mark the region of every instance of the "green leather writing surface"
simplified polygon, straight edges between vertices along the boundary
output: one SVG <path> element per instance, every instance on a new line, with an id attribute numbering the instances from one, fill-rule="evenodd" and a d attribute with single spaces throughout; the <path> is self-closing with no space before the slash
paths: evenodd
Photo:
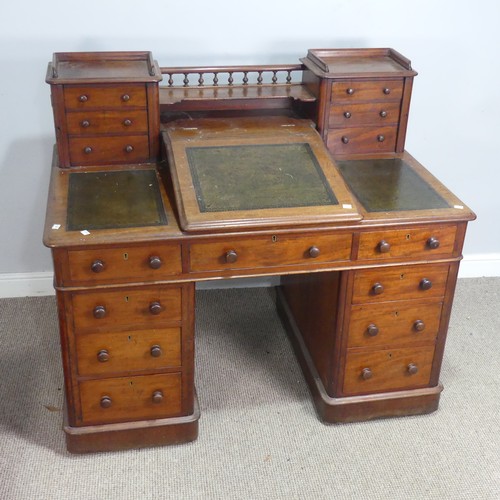
<path id="1" fill-rule="evenodd" d="M 437 209 L 451 208 L 449 204 L 426 182 L 408 165 L 402 160 L 398 158 L 388 159 L 346 160 L 336 162 L 346 182 L 354 194 L 368 212 L 385 212 Z"/>
<path id="2" fill-rule="evenodd" d="M 118 171 L 69 173 L 67 230 L 123 228 L 160 225 L 168 224 L 162 201 L 155 170 L 124 170 Z"/>
<path id="3" fill-rule="evenodd" d="M 338 201 L 326 180 L 319 164 L 309 144 L 303 143 L 269 144 L 199 147 L 187 147 L 186 151 L 192 179 L 200 212 L 216 212 L 330 205 L 337 205 Z"/>

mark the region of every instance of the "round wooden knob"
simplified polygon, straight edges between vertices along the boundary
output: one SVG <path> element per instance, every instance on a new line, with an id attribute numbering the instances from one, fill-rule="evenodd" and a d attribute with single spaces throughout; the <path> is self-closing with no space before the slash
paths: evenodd
<path id="1" fill-rule="evenodd" d="M 122 95 L 121 99 L 123 100 L 121 101 L 128 102 L 130 100 L 130 96 L 128 94 L 124 94 L 125 95 Z"/>
<path id="2" fill-rule="evenodd" d="M 390 243 L 385 240 L 381 240 L 378 244 L 377 247 L 379 252 L 382 253 L 387 253 L 390 251 L 391 247 Z"/>
<path id="3" fill-rule="evenodd" d="M 82 95 L 79 97 L 79 101 L 83 103 L 88 101 L 88 96 L 86 95 Z"/>
<path id="4" fill-rule="evenodd" d="M 413 327 L 415 331 L 420 332 L 424 330 L 425 328 L 425 323 L 421 320 L 416 320 L 413 325 Z"/>
<path id="5" fill-rule="evenodd" d="M 154 391 L 152 395 L 152 399 L 153 403 L 158 404 L 162 402 L 163 400 L 163 395 L 162 391 L 158 390 L 156 391 Z"/>
<path id="6" fill-rule="evenodd" d="M 134 151 L 134 147 L 131 145 L 127 145 L 125 148 L 125 152 L 128 153 L 130 153 Z"/>
<path id="7" fill-rule="evenodd" d="M 162 352 L 161 347 L 158 345 L 153 345 L 150 350 L 150 352 L 151 356 L 156 358 L 161 356 Z"/>
<path id="8" fill-rule="evenodd" d="M 161 302 L 156 301 L 154 302 L 152 302 L 149 306 L 149 310 L 151 314 L 156 315 L 160 314 L 161 313 L 163 308 L 162 307 L 160 303 Z"/>
<path id="9" fill-rule="evenodd" d="M 382 294 L 384 290 L 384 286 L 380 283 L 376 283 L 372 286 L 372 290 L 373 294 L 378 295 Z"/>
<path id="10" fill-rule="evenodd" d="M 383 92 L 385 95 L 389 95 L 391 93 L 391 89 L 389 88 L 385 88 L 384 87 Z"/>
<path id="11" fill-rule="evenodd" d="M 371 379 L 373 375 L 373 374 L 370 368 L 364 368 L 361 373 L 361 377 L 365 380 Z"/>
<path id="12" fill-rule="evenodd" d="M 431 249 L 435 249 L 439 248 L 440 244 L 440 242 L 437 238 L 433 237 L 430 237 L 427 241 L 427 246 Z"/>
<path id="13" fill-rule="evenodd" d="M 424 278 L 420 281 L 419 285 L 420 289 L 425 291 L 430 289 L 432 288 L 432 284 L 431 280 L 427 279 L 428 278 Z"/>
<path id="14" fill-rule="evenodd" d="M 88 128 L 90 126 L 90 122 L 88 120 L 84 120 L 81 122 L 81 126 L 84 128 Z"/>
<path id="15" fill-rule="evenodd" d="M 345 112 L 344 113 L 344 117 L 347 119 L 351 118 L 351 113 L 347 111 Z"/>
<path id="16" fill-rule="evenodd" d="M 385 136 L 381 134 L 377 136 L 377 141 L 380 142 L 384 142 L 385 140 Z"/>
<path id="17" fill-rule="evenodd" d="M 348 144 L 349 142 L 349 138 L 346 136 L 342 136 L 341 140 L 344 144 Z"/>
<path id="18" fill-rule="evenodd" d="M 383 111 L 380 111 L 379 115 L 381 115 L 379 116 L 383 118 L 387 117 L 387 112 L 385 110 L 381 110 Z"/>
<path id="19" fill-rule="evenodd" d="M 95 307 L 93 311 L 93 314 L 96 319 L 101 319 L 105 317 L 106 315 L 106 309 L 104 306 L 100 305 L 99 305 Z"/>
<path id="20" fill-rule="evenodd" d="M 131 126 L 132 122 L 130 119 L 125 119 L 123 122 L 124 126 L 128 126 L 127 127 Z"/>
<path id="21" fill-rule="evenodd" d="M 105 409 L 111 407 L 112 403 L 112 399 L 108 396 L 103 396 L 100 401 L 100 406 Z"/>
<path id="22" fill-rule="evenodd" d="M 233 250 L 231 250 L 227 252 L 225 256 L 225 259 L 227 263 L 234 263 L 237 261 L 238 257 L 237 252 Z"/>
<path id="23" fill-rule="evenodd" d="M 103 271 L 105 269 L 105 265 L 103 261 L 98 259 L 98 260 L 93 261 L 91 265 L 91 271 L 95 273 L 99 273 Z"/>
<path id="24" fill-rule="evenodd" d="M 98 361 L 102 363 L 109 361 L 110 357 L 109 352 L 105 349 L 103 349 L 98 352 L 97 357 Z"/>
<path id="25" fill-rule="evenodd" d="M 83 149 L 83 150 L 85 154 L 89 154 L 92 153 L 92 148 L 89 146 L 88 146 Z"/>
<path id="26" fill-rule="evenodd" d="M 407 368 L 407 370 L 410 375 L 414 375 L 414 374 L 418 373 L 418 368 L 416 364 L 412 363 L 410 363 Z"/>
<path id="27" fill-rule="evenodd" d="M 374 324 L 370 324 L 367 328 L 367 333 L 370 337 L 374 337 L 378 335 L 379 331 L 379 328 Z"/>
<path id="28" fill-rule="evenodd" d="M 150 268 L 155 269 L 159 269 L 162 265 L 162 261 L 160 257 L 158 256 L 150 256 L 149 259 L 149 264 Z"/>
<path id="29" fill-rule="evenodd" d="M 346 92 L 348 95 L 353 95 L 355 91 L 353 88 L 348 88 L 347 87 Z"/>
<path id="30" fill-rule="evenodd" d="M 320 254 L 321 253 L 319 248 L 315 246 L 313 246 L 309 249 L 309 253 L 308 251 L 310 257 L 315 258 L 319 256 Z"/>

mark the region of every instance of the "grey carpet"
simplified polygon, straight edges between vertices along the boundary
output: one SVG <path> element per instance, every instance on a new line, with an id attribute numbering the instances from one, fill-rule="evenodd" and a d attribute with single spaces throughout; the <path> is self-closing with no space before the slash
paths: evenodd
<path id="1" fill-rule="evenodd" d="M 459 280 L 441 379 L 445 387 L 439 410 L 432 415 L 383 420 L 367 423 L 325 426 L 318 421 L 305 384 L 276 313 L 271 289 L 248 289 L 199 291 L 197 297 L 197 385 L 202 411 L 199 440 L 188 445 L 79 456 L 67 454 L 61 429 L 63 400 L 55 302 L 53 297 L 0 300 L 0 499 L 258 499 L 500 499 L 500 277 Z"/>

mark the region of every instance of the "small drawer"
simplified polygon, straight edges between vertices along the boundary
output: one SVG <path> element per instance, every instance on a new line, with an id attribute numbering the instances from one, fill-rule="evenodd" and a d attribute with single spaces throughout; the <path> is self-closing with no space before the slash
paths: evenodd
<path id="1" fill-rule="evenodd" d="M 329 128 L 339 128 L 356 127 L 369 125 L 380 126 L 384 126 L 388 124 L 395 124 L 399 122 L 400 107 L 400 103 L 395 101 L 390 101 L 386 102 L 364 103 L 361 104 L 357 103 L 344 102 L 337 104 L 331 106 L 329 117 Z"/>
<path id="2" fill-rule="evenodd" d="M 410 344 L 426 342 L 434 342 L 439 329 L 442 307 L 442 302 L 400 302 L 396 301 L 378 304 L 364 304 L 352 306 L 350 314 L 348 341 L 348 347 L 372 347 L 393 344 Z"/>
<path id="3" fill-rule="evenodd" d="M 330 151 L 336 154 L 368 153 L 383 152 L 390 152 L 395 150 L 397 134 L 397 126 L 386 126 L 382 127 L 355 127 L 344 129 L 328 129 L 327 146 Z"/>
<path id="4" fill-rule="evenodd" d="M 423 228 L 366 232 L 360 233 L 360 241 L 358 253 L 358 259 L 380 259 L 403 258 L 411 257 L 418 259 L 441 258 L 451 256 L 453 253 L 457 229 L 457 226 L 435 226 Z"/>
<path id="5" fill-rule="evenodd" d="M 369 101 L 401 101 L 403 90 L 403 79 L 386 79 L 384 80 L 358 81 L 351 80 L 334 82 L 332 84 L 331 99 L 333 103 L 344 101 L 354 102 Z"/>
<path id="6" fill-rule="evenodd" d="M 66 85 L 64 88 L 64 101 L 66 109 L 118 108 L 139 107 L 146 107 L 147 103 L 146 90 L 144 84 L 131 84 L 118 86 L 110 85 L 95 85 L 81 86 Z"/>
<path id="7" fill-rule="evenodd" d="M 214 243 L 194 243 L 190 245 L 190 272 L 207 271 L 215 271 L 237 269 L 249 269 L 306 264 L 316 265 L 320 263 L 345 260 L 350 258 L 352 238 L 351 234 L 319 234 L 312 236 L 299 237 L 285 236 L 271 236 L 255 239 L 229 239 Z"/>
<path id="8" fill-rule="evenodd" d="M 391 349 L 367 352 L 363 351 L 349 351 L 347 355 L 343 388 L 345 396 L 365 393 L 422 387 L 429 384 L 434 354 L 434 346 L 425 346 L 427 347 Z"/>
<path id="9" fill-rule="evenodd" d="M 180 245 L 151 243 L 146 246 L 123 247 L 117 248 L 102 248 L 94 250 L 68 250 L 68 268 L 69 280 L 67 284 L 88 283 L 108 283 L 114 281 L 122 282 L 145 281 L 158 281 L 181 273 L 182 269 Z"/>
<path id="10" fill-rule="evenodd" d="M 83 425 L 162 418 L 180 415 L 182 411 L 181 373 L 170 373 L 154 375 L 113 378 L 83 381 L 79 383 Z"/>
<path id="11" fill-rule="evenodd" d="M 92 376 L 122 372 L 131 372 L 145 370 L 162 369 L 181 366 L 181 328 L 164 328 L 152 330 L 110 333 L 77 335 L 76 340 L 78 374 L 82 376 Z"/>
<path id="12" fill-rule="evenodd" d="M 354 278 L 352 304 L 398 300 L 421 299 L 435 297 L 443 297 L 445 292 L 449 268 L 449 264 L 436 264 L 432 265 L 424 265 L 389 267 L 355 271 Z"/>
<path id="13" fill-rule="evenodd" d="M 72 165 L 88 165 L 107 164 L 130 163 L 143 161 L 147 161 L 149 154 L 149 144 L 148 135 L 144 135 L 88 137 L 74 137 L 69 139 L 69 149 L 70 161 Z"/>
<path id="14" fill-rule="evenodd" d="M 179 322 L 182 316 L 181 303 L 181 287 L 141 287 L 111 291 L 72 292 L 72 304 L 75 329 L 76 333 L 82 332 L 102 332 L 121 331 L 127 329 L 149 329 L 167 326 L 173 322 Z"/>
<path id="15" fill-rule="evenodd" d="M 80 111 L 67 113 L 67 120 L 68 134 L 73 135 L 117 134 L 128 134 L 147 133 L 148 129 L 148 116 L 146 111 L 136 110 L 105 110 L 103 111 Z"/>

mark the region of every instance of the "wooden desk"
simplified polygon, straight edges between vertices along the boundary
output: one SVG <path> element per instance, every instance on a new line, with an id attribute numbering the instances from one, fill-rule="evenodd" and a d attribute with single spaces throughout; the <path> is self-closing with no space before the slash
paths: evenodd
<path id="1" fill-rule="evenodd" d="M 56 55 L 46 78 L 51 85 L 58 142 L 53 161 L 44 243 L 52 249 L 65 379 L 67 446 L 71 452 L 101 451 L 184 442 L 197 437 L 199 412 L 194 385 L 194 297 L 196 281 L 250 276 L 281 275 L 277 304 L 310 387 L 320 418 L 328 422 L 349 422 L 382 417 L 427 413 L 437 409 L 441 389 L 439 375 L 466 225 L 475 215 L 403 149 L 413 75 L 409 61 L 391 50 L 359 51 L 311 51 L 302 66 L 223 68 L 160 68 L 149 53 L 98 53 Z M 220 75 L 243 74 L 243 82 L 204 86 L 203 74 Z M 241 193 L 247 167 L 259 173 Z M 158 88 L 160 72 L 168 76 L 168 87 Z M 188 86 L 191 72 L 198 76 L 197 87 Z M 291 83 L 294 71 L 301 75 L 301 83 Z M 177 73 L 184 77 L 180 87 L 173 84 Z M 278 84 L 277 73 L 284 71 L 286 82 Z M 265 84 L 262 75 L 269 72 L 272 82 Z M 253 85 L 247 80 L 252 72 L 257 76 Z M 256 204 L 252 189 L 262 196 Z M 267 163 L 275 156 L 274 171 Z M 235 157 L 243 167 L 234 169 Z"/>

